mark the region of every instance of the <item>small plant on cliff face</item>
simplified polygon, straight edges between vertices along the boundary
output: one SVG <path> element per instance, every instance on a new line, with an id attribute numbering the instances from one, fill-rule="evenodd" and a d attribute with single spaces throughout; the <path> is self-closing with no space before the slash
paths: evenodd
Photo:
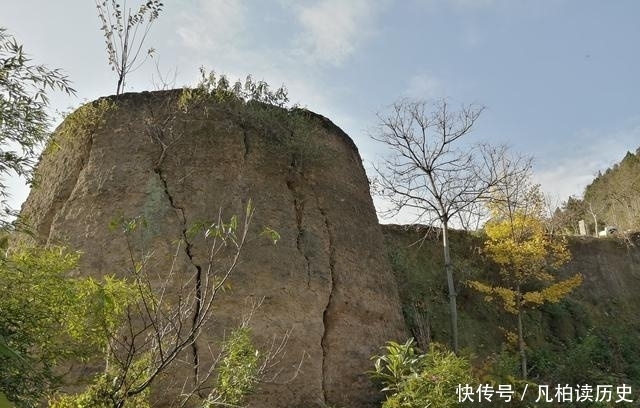
<path id="1" fill-rule="evenodd" d="M 205 103 L 211 101 L 245 104 L 255 103 L 266 104 L 276 106 L 280 108 L 286 108 L 289 101 L 287 89 L 283 86 L 274 91 L 271 90 L 269 84 L 264 81 L 256 81 L 249 75 L 243 83 L 239 80 L 232 84 L 225 74 L 218 75 L 213 71 L 208 73 L 202 66 L 200 69 L 201 79 L 195 88 L 185 88 L 182 93 L 178 103 L 179 108 L 185 112 L 195 107 L 201 107 Z"/>
<path id="2" fill-rule="evenodd" d="M 112 101 L 104 98 L 93 102 L 88 103 L 78 108 L 74 111 L 65 116 L 64 120 L 54 135 L 49 141 L 42 155 L 44 156 L 55 153 L 64 147 L 64 144 L 80 134 L 90 133 L 95 131 L 106 123 L 106 116 L 109 112 L 117 109 L 117 105 Z"/>
<path id="3" fill-rule="evenodd" d="M 223 112 L 234 124 L 244 130 L 264 135 L 267 142 L 266 148 L 275 148 L 288 159 L 287 164 L 293 162 L 298 166 L 310 161 L 324 156 L 329 146 L 320 147 L 317 142 L 321 137 L 319 123 L 315 122 L 311 113 L 295 104 L 290 106 L 287 88 L 282 86 L 274 90 L 264 81 L 256 81 L 249 75 L 244 82 L 238 80 L 234 83 L 230 82 L 227 76 L 205 71 L 201 68 L 201 79 L 195 88 L 184 88 L 177 104 L 182 113 L 199 112 L 207 116 L 213 111 Z"/>
<path id="4" fill-rule="evenodd" d="M 79 135 L 86 136 L 88 141 L 91 134 L 106 123 L 106 114 L 118 108 L 114 102 L 107 99 L 102 99 L 86 104 L 78 108 L 66 116 L 61 124 L 53 135 L 48 141 L 45 148 L 41 154 L 41 158 L 49 155 L 53 155 L 62 149 L 72 148 L 74 138 L 80 139 Z M 29 182 L 30 188 L 38 188 L 41 182 L 42 176 L 37 168 Z"/>
<path id="5" fill-rule="evenodd" d="M 222 345 L 222 358 L 218 368 L 218 374 L 215 387 L 205 401 L 203 408 L 209 408 L 223 403 L 227 404 L 240 405 L 253 390 L 258 382 L 261 356 L 251 340 L 251 331 L 249 327 L 243 326 L 232 332 Z"/>

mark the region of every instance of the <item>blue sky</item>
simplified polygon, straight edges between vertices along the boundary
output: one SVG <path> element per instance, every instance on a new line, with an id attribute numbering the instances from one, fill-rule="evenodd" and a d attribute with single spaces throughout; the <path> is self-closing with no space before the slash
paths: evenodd
<path id="1" fill-rule="evenodd" d="M 196 83 L 200 65 L 240 79 L 249 74 L 277 86 L 286 84 L 292 100 L 332 119 L 354 139 L 368 168 L 385 152 L 369 138 L 368 133 L 376 124 L 376 113 L 401 97 L 434 98 L 446 97 L 456 104 L 478 103 L 486 106 L 472 139 L 507 144 L 515 151 L 534 156 L 536 180 L 542 184 L 543 190 L 560 200 L 580 194 L 595 174 L 621 159 L 626 151 L 640 148 L 640 1 L 631 0 L 601 1 L 579 0 L 328 0 L 306 1 L 282 0 L 165 0 L 165 9 L 151 31 L 146 44 L 157 49 L 157 56 L 128 78 L 127 91 L 152 90 L 157 66 L 164 75 L 177 71 L 175 86 Z M 0 0 L 1 24 L 14 35 L 36 62 L 67 71 L 79 96 L 52 95 L 54 109 L 62 109 L 115 92 L 116 78 L 109 68 L 93 0 Z M 26 197 L 26 191 L 16 179 L 12 190 L 16 207 Z"/>

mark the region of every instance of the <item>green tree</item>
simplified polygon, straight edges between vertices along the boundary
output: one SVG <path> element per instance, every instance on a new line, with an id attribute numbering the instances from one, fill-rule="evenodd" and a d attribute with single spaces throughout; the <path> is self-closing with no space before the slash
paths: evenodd
<path id="1" fill-rule="evenodd" d="M 588 222 L 587 217 L 588 213 L 587 211 L 588 207 L 582 199 L 570 196 L 562 206 L 562 224 L 566 232 L 577 235 L 579 232 L 579 220 L 585 220 L 585 223 Z"/>
<path id="2" fill-rule="evenodd" d="M 597 176 L 585 189 L 584 196 L 584 201 L 589 205 L 588 212 L 600 226 L 609 225 L 615 225 L 621 230 L 640 230 L 640 158 L 638 154 L 627 152 L 625 156 L 621 161 Z"/>
<path id="3" fill-rule="evenodd" d="M 496 191 L 496 200 L 492 206 L 492 219 L 484 225 L 487 236 L 484 249 L 487 254 L 500 268 L 499 274 L 501 286 L 478 281 L 470 281 L 469 285 L 485 295 L 485 301 L 495 302 L 506 311 L 517 317 L 516 334 L 508 333 L 508 336 L 514 336 L 517 343 L 520 356 L 522 378 L 527 379 L 527 360 L 523 316 L 526 310 L 534 308 L 548 302 L 557 303 L 582 282 L 582 277 L 579 273 L 566 280 L 556 281 L 553 272 L 571 258 L 564 238 L 547 234 L 544 226 L 543 199 L 538 187 L 525 184 L 505 185 L 506 189 L 502 191 Z"/>
<path id="4" fill-rule="evenodd" d="M 49 70 L 45 65 L 33 65 L 20 44 L 0 26 L 0 196 L 4 213 L 12 212 L 5 204 L 7 193 L 3 178 L 13 173 L 30 179 L 40 149 L 49 135 L 50 120 L 47 113 L 49 102 L 47 91 L 59 90 L 69 94 L 76 94 L 67 77 L 58 69 Z M 7 227 L 7 220 L 3 216 L 0 220 L 3 227 Z"/>
<path id="5" fill-rule="evenodd" d="M 145 57 L 142 61 L 138 61 L 144 43 L 152 24 L 158 17 L 164 4 L 157 0 L 144 1 L 134 14 L 125 0 L 122 5 L 117 0 L 95 0 L 96 6 L 102 25 L 101 29 L 105 38 L 106 49 L 109 64 L 118 77 L 116 95 L 120 94 L 124 91 L 127 74 L 138 69 L 145 61 L 147 56 L 151 56 L 155 52 L 153 48 L 148 49 Z"/>
<path id="6" fill-rule="evenodd" d="M 68 273 L 76 267 L 79 255 L 57 247 L 48 248 L 23 247 L 9 250 L 0 259 L 0 293 L 4 294 L 0 299 L 0 336 L 11 353 L 0 353 L 0 391 L 20 407 L 36 406 L 41 398 L 58 388 L 64 381 L 58 369 L 65 362 L 76 361 L 100 354 L 105 345 L 105 333 L 113 330 L 123 309 L 122 305 L 134 295 L 123 281 L 107 277 L 102 283 L 91 279 L 75 279 L 67 277 Z"/>

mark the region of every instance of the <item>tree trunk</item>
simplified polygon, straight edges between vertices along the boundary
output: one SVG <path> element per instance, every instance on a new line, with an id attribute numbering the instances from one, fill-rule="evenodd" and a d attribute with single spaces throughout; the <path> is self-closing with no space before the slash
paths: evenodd
<path id="1" fill-rule="evenodd" d="M 124 75 L 119 75 L 119 77 L 117 85 L 116 95 L 120 95 L 123 91 L 124 83 Z"/>
<path id="2" fill-rule="evenodd" d="M 459 348 L 458 337 L 457 314 L 456 295 L 453 277 L 453 273 L 450 252 L 448 233 L 448 227 L 447 222 L 443 222 L 442 235 L 443 239 L 444 259 L 444 264 L 448 287 L 449 295 L 452 338 L 452 344 L 453 350 L 457 355 Z"/>
<path id="3" fill-rule="evenodd" d="M 520 292 L 518 287 L 517 294 L 517 317 L 518 339 L 518 344 L 521 363 L 522 379 L 525 380 L 527 379 L 527 361 L 523 331 L 522 310 L 521 305 Z"/>

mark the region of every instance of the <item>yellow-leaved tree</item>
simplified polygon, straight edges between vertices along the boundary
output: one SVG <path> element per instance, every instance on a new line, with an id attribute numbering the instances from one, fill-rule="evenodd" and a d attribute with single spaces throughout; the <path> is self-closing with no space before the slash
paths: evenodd
<path id="1" fill-rule="evenodd" d="M 496 304 L 517 317 L 517 341 L 521 364 L 522 379 L 527 379 L 527 366 L 526 345 L 524 337 L 523 316 L 526 310 L 535 308 L 545 303 L 557 303 L 583 282 L 580 273 L 561 281 L 557 280 L 553 272 L 570 260 L 566 239 L 560 236 L 551 236 L 545 230 L 543 198 L 538 186 L 533 186 L 525 179 L 513 183 L 506 183 L 495 191 L 495 199 L 491 205 L 491 219 L 484 225 L 487 238 L 484 248 L 486 253 L 500 268 L 498 285 L 477 281 L 467 282 L 470 286 L 485 295 L 485 300 Z"/>

